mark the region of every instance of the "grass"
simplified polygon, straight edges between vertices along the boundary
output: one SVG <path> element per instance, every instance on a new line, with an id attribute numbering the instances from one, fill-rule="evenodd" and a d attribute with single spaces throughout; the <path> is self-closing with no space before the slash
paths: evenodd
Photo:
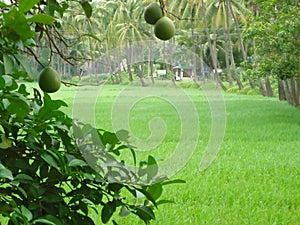
<path id="1" fill-rule="evenodd" d="M 300 111 L 290 106 L 285 102 L 280 102 L 274 98 L 267 98 L 257 95 L 252 96 L 231 94 L 224 94 L 226 109 L 226 131 L 218 156 L 211 166 L 203 172 L 199 172 L 199 165 L 209 138 L 211 126 L 211 117 L 208 103 L 203 92 L 195 88 L 189 88 L 184 90 L 193 102 L 199 116 L 200 131 L 198 144 L 192 157 L 187 163 L 173 178 L 178 178 L 186 180 L 186 184 L 178 184 L 165 187 L 162 198 L 172 200 L 174 204 L 161 205 L 156 213 L 157 219 L 153 224 L 166 225 L 199 224 L 216 225 L 237 225 L 244 224 L 273 225 L 278 224 L 295 225 L 300 223 L 300 156 L 299 152 L 300 140 Z M 133 93 L 126 95 L 124 111 L 120 111 L 115 115 L 120 116 L 126 112 L 126 108 L 130 108 L 129 119 L 130 129 L 134 135 L 145 141 L 151 133 L 148 125 L 152 118 L 159 117 L 163 120 L 166 127 L 166 134 L 163 140 L 156 141 L 159 145 L 154 150 L 139 152 L 139 157 L 142 158 L 149 154 L 163 160 L 171 154 L 180 138 L 180 117 L 174 106 L 161 98 L 146 98 L 137 102 L 134 107 L 126 107 L 126 102 L 136 100 L 135 94 L 147 90 L 147 88 L 133 87 L 125 93 Z M 82 96 L 90 96 L 90 101 L 95 98 L 93 94 L 98 93 L 95 110 L 96 125 L 109 131 L 113 129 L 111 112 L 115 109 L 115 100 L 122 97 L 118 96 L 124 87 L 107 85 L 100 92 L 96 92 L 95 87 L 82 87 L 76 98 L 75 106 L 73 101 L 76 88 L 64 88 L 57 93 L 53 94 L 53 98 L 64 99 L 71 107 L 64 109 L 71 115 L 90 115 L 90 108 L 84 106 L 86 99 Z M 136 225 L 143 224 L 134 217 L 115 218 L 121 224 Z M 99 215 L 92 214 L 97 225 L 101 224 Z M 191 130 L 197 128 L 191 126 Z M 73 106 L 76 111 L 72 112 Z M 181 104 L 186 104 L 182 100 Z"/>

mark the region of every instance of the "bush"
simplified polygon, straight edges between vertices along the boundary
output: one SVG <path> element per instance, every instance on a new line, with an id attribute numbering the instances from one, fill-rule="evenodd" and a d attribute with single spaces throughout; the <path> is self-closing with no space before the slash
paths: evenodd
<path id="1" fill-rule="evenodd" d="M 233 86 L 235 87 L 232 87 L 228 89 L 227 90 L 228 93 L 238 93 L 239 89 L 237 86 Z"/>
<path id="2" fill-rule="evenodd" d="M 31 97 L 24 84 L 18 85 L 15 80 L 7 76 L 1 76 L 0 83 L 2 84 L 0 100 L 2 130 L 0 130 L 1 141 L 0 170 L 0 214 L 9 218 L 9 224 L 54 224 L 58 225 L 77 224 L 95 224 L 89 216 L 89 208 L 96 210 L 96 205 L 102 205 L 101 219 L 103 223 L 107 223 L 118 208 L 123 215 L 133 213 L 146 222 L 155 218 L 153 210 L 156 206 L 156 199 L 161 195 L 156 193 L 155 200 L 151 194 L 152 186 L 161 188 L 165 179 L 159 177 L 158 173 L 148 169 L 156 165 L 156 161 L 150 155 L 147 161 L 143 162 L 140 171 L 144 171 L 141 177 L 126 168 L 124 163 L 115 159 L 118 165 L 108 166 L 106 171 L 95 162 L 93 166 L 85 160 L 89 156 L 81 156 L 87 151 L 79 150 L 78 144 L 85 147 L 89 152 L 99 150 L 99 145 L 103 147 L 101 151 L 97 151 L 97 160 L 113 159 L 114 155 L 118 155 L 121 149 L 128 149 L 134 154 L 133 149 L 129 149 L 123 144 L 126 139 L 120 141 L 114 133 L 97 129 L 85 124 L 78 124 L 59 109 L 67 104 L 60 100 L 52 100 L 47 93 L 42 96 L 35 88 L 35 97 Z M 144 201 L 127 202 L 123 195 L 125 190 L 136 199 L 139 193 L 144 194 Z M 112 181 L 107 178 L 112 174 L 108 171 L 114 171 L 114 176 L 120 180 Z M 92 141 L 87 137 L 93 137 Z M 153 185 L 148 185 L 151 181 Z"/>
<path id="3" fill-rule="evenodd" d="M 257 89 L 252 89 L 248 91 L 247 94 L 248 95 L 261 95 L 260 91 Z"/>
<path id="4" fill-rule="evenodd" d="M 247 94 L 252 88 L 249 86 L 244 86 L 244 88 L 240 90 L 238 90 L 238 93 L 241 94 Z"/>

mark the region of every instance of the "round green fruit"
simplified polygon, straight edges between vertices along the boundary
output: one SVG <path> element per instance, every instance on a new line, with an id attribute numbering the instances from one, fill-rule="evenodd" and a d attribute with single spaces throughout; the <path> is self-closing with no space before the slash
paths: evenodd
<path id="1" fill-rule="evenodd" d="M 172 21 L 172 20 L 165 16 L 161 18 L 156 22 L 156 23 L 154 27 L 154 32 L 156 37 L 162 40 L 167 40 L 171 39 L 174 35 L 175 31 L 175 27 L 173 22 Z"/>
<path id="2" fill-rule="evenodd" d="M 57 71 L 50 67 L 46 67 L 40 72 L 38 83 L 39 81 L 39 87 L 40 87 L 42 91 L 49 93 L 53 93 L 59 90 L 61 83 L 61 77 L 57 72 Z"/>
<path id="3" fill-rule="evenodd" d="M 155 2 L 153 2 L 145 8 L 144 14 L 144 18 L 146 22 L 152 25 L 154 25 L 163 15 L 162 9 L 161 8 L 159 4 Z"/>

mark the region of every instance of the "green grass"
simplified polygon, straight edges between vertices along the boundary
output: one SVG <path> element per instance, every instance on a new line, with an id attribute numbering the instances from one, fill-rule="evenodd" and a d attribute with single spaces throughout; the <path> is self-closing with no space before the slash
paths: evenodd
<path id="1" fill-rule="evenodd" d="M 186 180 L 186 184 L 179 184 L 166 186 L 162 197 L 174 201 L 174 204 L 161 205 L 156 213 L 157 221 L 152 224 L 169 225 L 196 224 L 219 225 L 238 225 L 242 224 L 267 225 L 279 224 L 294 225 L 299 224 L 300 218 L 300 156 L 299 152 L 300 140 L 300 111 L 290 106 L 285 102 L 280 102 L 274 98 L 267 98 L 257 95 L 250 96 L 244 95 L 224 94 L 226 109 L 226 131 L 218 156 L 211 166 L 204 172 L 199 172 L 199 165 L 209 139 L 211 124 L 211 117 L 208 103 L 203 93 L 196 88 L 184 89 L 193 102 L 198 112 L 200 125 L 199 142 L 193 155 L 184 168 L 173 177 Z M 132 109 L 129 121 L 133 134 L 142 139 L 146 139 L 151 134 L 148 124 L 151 119 L 158 116 L 164 120 L 167 130 L 165 138 L 156 149 L 145 152 L 138 152 L 141 159 L 148 153 L 162 160 L 173 151 L 180 137 L 180 122 L 178 114 L 172 105 L 159 98 L 148 98 L 138 102 Z M 112 130 L 111 113 L 114 102 L 123 87 L 106 85 L 98 97 L 96 107 L 96 125 L 102 128 Z M 53 98 L 65 99 L 70 107 L 64 110 L 72 116 L 72 111 L 75 88 L 64 88 L 57 93 L 52 94 Z M 121 224 L 136 225 L 143 224 L 133 216 L 115 219 Z M 90 113 L 90 108 L 84 107 L 85 101 L 81 100 L 75 103 L 83 106 L 76 108 L 76 115 L 82 115 Z M 82 97 L 85 93 L 93 98 L 93 87 L 82 87 L 80 93 Z M 129 100 L 135 98 L 134 93 L 147 90 L 146 88 L 132 87 L 133 95 L 129 95 L 124 103 Z M 96 224 L 101 224 L 99 215 L 93 214 Z"/>

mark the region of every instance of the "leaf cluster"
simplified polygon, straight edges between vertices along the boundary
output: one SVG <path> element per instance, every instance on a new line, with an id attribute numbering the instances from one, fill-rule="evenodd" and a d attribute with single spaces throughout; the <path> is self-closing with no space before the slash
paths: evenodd
<path id="1" fill-rule="evenodd" d="M 254 59 L 255 63 L 261 67 L 259 73 L 272 75 L 277 78 L 284 79 L 290 78 L 299 75 L 300 70 L 298 61 L 300 56 L 299 45 L 300 26 L 299 17 L 299 2 L 294 0 L 286 1 L 280 1 L 275 0 L 271 1 L 255 1 L 260 10 L 259 14 L 253 16 L 252 21 L 248 26 L 244 33 L 246 39 L 254 41 L 255 45 L 253 45 Z"/>

